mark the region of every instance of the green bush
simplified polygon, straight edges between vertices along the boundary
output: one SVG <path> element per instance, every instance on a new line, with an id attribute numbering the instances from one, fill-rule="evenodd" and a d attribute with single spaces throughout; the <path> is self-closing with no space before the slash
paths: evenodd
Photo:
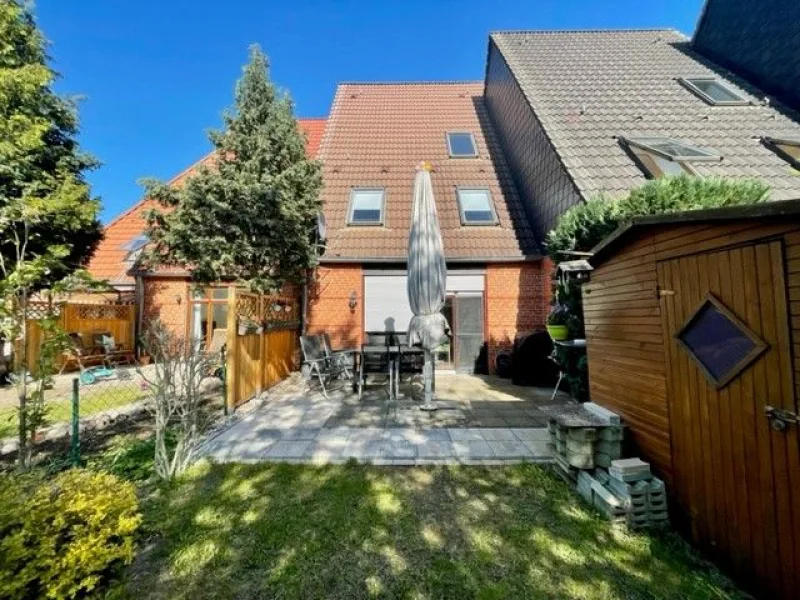
<path id="1" fill-rule="evenodd" d="M 683 175 L 653 180 L 630 192 L 628 196 L 618 199 L 600 197 L 575 206 L 562 215 L 556 228 L 548 233 L 547 244 L 549 252 L 554 255 L 571 250 L 589 251 L 622 224 L 636 217 L 662 214 L 674 212 L 759 203 L 768 199 L 768 185 L 758 180 L 735 180 L 719 178 L 705 178 Z"/>
<path id="2" fill-rule="evenodd" d="M 132 485 L 112 475 L 81 470 L 71 470 L 59 474 L 50 480 L 37 479 L 32 476 L 0 475 L 0 597 L 13 599 L 38 598 L 72 598 L 85 595 L 104 583 L 117 565 L 131 563 L 134 556 L 134 534 L 141 522 L 135 491 Z"/>

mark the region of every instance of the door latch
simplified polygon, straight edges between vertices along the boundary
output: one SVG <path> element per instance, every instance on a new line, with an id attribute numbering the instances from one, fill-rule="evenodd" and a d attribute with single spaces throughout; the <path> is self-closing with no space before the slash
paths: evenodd
<path id="1" fill-rule="evenodd" d="M 786 429 L 789 424 L 800 425 L 800 416 L 793 412 L 787 410 L 774 407 L 767 405 L 765 409 L 766 416 L 770 422 L 772 428 L 777 431 L 782 431 Z"/>

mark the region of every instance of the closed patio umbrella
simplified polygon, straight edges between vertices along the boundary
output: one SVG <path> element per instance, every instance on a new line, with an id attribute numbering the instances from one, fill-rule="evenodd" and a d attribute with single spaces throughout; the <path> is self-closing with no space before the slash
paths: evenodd
<path id="1" fill-rule="evenodd" d="M 408 344 L 423 347 L 425 360 L 424 373 L 425 397 L 422 410 L 435 410 L 432 388 L 433 380 L 433 351 L 448 338 L 450 329 L 441 311 L 445 303 L 446 285 L 446 266 L 443 246 L 431 181 L 431 165 L 423 162 L 417 169 L 414 187 L 414 203 L 408 249 L 408 279 L 407 288 L 410 307 L 414 315 L 408 328 Z"/>

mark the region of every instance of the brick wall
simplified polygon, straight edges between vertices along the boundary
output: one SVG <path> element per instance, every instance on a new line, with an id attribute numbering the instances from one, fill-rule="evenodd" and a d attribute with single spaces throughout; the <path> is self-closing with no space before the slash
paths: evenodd
<path id="1" fill-rule="evenodd" d="M 309 334 L 329 333 L 334 347 L 360 346 L 362 336 L 363 312 L 363 278 L 361 265 L 337 265 L 335 266 L 321 266 L 317 271 L 317 279 L 309 289 L 308 324 L 307 329 Z M 356 291 L 358 305 L 352 311 L 349 306 L 350 293 Z"/>
<path id="2" fill-rule="evenodd" d="M 185 337 L 186 333 L 188 297 L 188 281 L 184 278 L 145 278 L 144 283 L 143 313 L 144 327 L 151 321 L 158 318 L 174 333 L 179 336 Z"/>
<path id="3" fill-rule="evenodd" d="M 494 372 L 495 358 L 499 350 L 511 350 L 515 336 L 544 328 L 549 308 L 553 262 L 546 258 L 540 262 L 501 264 L 488 265 L 486 271 L 486 338 L 488 342 L 488 355 L 490 371 Z"/>
<path id="4" fill-rule="evenodd" d="M 494 371 L 494 361 L 498 351 L 512 347 L 515 336 L 544 328 L 550 302 L 552 263 L 548 258 L 540 262 L 486 265 L 486 335 L 490 370 Z M 317 281 L 309 290 L 308 334 L 329 333 L 334 347 L 360 345 L 363 332 L 363 273 L 360 265 L 319 267 Z M 354 289 L 357 296 L 357 306 L 352 312 L 349 306 L 349 296 Z"/>

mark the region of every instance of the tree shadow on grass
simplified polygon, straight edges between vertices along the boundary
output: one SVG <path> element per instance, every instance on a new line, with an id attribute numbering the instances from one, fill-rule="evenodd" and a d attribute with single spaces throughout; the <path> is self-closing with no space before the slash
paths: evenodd
<path id="1" fill-rule="evenodd" d="M 734 587 L 711 566 L 701 560 L 674 534 L 636 535 L 614 530 L 568 492 L 564 485 L 538 466 L 488 467 L 379 468 L 353 464 L 319 467 L 292 465 L 199 465 L 182 480 L 145 502 L 149 539 L 125 582 L 127 595 L 158 598 L 645 598 L 738 597 Z"/>

